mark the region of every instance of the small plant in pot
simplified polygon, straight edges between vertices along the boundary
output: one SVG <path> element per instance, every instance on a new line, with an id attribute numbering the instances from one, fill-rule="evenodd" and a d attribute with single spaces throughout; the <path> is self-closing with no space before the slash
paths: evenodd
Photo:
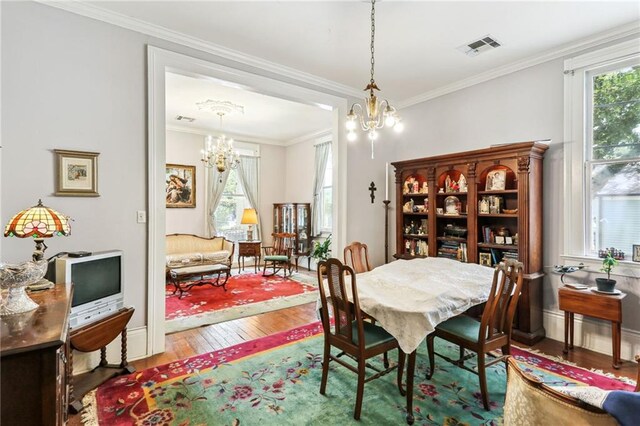
<path id="1" fill-rule="evenodd" d="M 314 241 L 313 251 L 311 253 L 311 257 L 315 259 L 317 263 L 324 260 L 328 260 L 331 250 L 331 234 L 329 234 L 327 238 L 322 242 Z"/>
<path id="2" fill-rule="evenodd" d="M 607 292 L 613 293 L 617 281 L 610 279 L 610 274 L 613 269 L 618 263 L 618 261 L 612 257 L 610 252 L 608 250 L 606 256 L 603 260 L 603 265 L 601 271 L 607 273 L 607 278 L 596 278 L 596 282 L 598 291 Z"/>

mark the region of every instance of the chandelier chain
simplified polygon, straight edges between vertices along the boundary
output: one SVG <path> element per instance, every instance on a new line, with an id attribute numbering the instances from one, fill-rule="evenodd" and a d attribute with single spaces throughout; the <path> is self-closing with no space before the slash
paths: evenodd
<path id="1" fill-rule="evenodd" d="M 375 64 L 374 53 L 374 49 L 375 27 L 375 0 L 372 0 L 371 17 L 371 49 L 370 47 L 371 53 L 371 78 L 370 83 L 373 84 L 375 83 L 374 76 L 374 68 Z"/>

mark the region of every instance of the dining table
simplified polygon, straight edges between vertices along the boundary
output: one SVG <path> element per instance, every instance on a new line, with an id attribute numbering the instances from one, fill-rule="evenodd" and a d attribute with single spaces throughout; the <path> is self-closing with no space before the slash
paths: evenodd
<path id="1" fill-rule="evenodd" d="M 397 340 L 402 351 L 408 355 L 406 384 L 407 424 L 413 424 L 413 387 L 417 349 L 427 335 L 434 331 L 436 326 L 445 320 L 463 313 L 472 307 L 486 302 L 491 290 L 494 269 L 486 266 L 437 257 L 408 259 L 400 259 L 356 275 L 356 282 L 360 307 Z"/>

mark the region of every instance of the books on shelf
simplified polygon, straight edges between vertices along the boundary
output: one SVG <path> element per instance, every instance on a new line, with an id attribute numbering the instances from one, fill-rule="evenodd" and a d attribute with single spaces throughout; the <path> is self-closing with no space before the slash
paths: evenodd
<path id="1" fill-rule="evenodd" d="M 442 243 L 438 249 L 438 257 L 443 257 L 464 262 L 468 262 L 467 251 L 467 243 L 450 240 L 447 240 Z"/>

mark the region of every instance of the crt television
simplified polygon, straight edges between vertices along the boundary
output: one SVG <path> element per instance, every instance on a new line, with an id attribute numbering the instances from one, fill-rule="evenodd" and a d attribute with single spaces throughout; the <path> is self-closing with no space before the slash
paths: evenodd
<path id="1" fill-rule="evenodd" d="M 73 295 L 70 319 L 70 327 L 75 328 L 94 322 L 117 311 L 123 307 L 123 284 L 124 280 L 123 263 L 123 252 L 118 250 L 98 252 L 82 257 L 70 257 L 66 256 L 55 259 L 55 271 L 56 283 L 73 283 Z"/>

